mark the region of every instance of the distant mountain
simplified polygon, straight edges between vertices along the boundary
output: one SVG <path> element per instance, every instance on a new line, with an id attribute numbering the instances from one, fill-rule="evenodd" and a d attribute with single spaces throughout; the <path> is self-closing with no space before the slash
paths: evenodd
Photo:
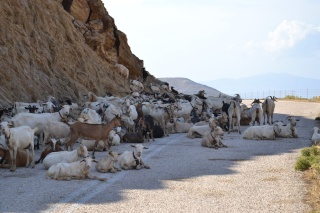
<path id="1" fill-rule="evenodd" d="M 196 94 L 200 90 L 205 90 L 207 96 L 219 96 L 220 93 L 226 94 L 232 96 L 235 94 L 240 94 L 245 99 L 264 98 L 270 95 L 282 98 L 289 95 L 306 98 L 311 98 L 316 96 L 320 96 L 320 79 L 307 78 L 301 77 L 286 73 L 267 73 L 263 74 L 239 79 L 221 79 L 209 81 L 195 82 L 189 79 L 180 77 L 174 78 L 158 78 L 161 80 L 167 82 L 177 90 L 180 92 L 187 94 Z"/>
<path id="2" fill-rule="evenodd" d="M 172 86 L 173 86 L 175 90 L 176 90 L 181 93 L 186 94 L 196 94 L 201 90 L 205 90 L 206 96 L 212 96 L 217 97 L 221 94 L 219 93 L 225 94 L 218 90 L 203 84 L 198 83 L 186 78 L 177 77 L 175 78 L 157 78 L 160 79 L 162 81 L 169 83 L 170 88 Z"/>
<path id="3" fill-rule="evenodd" d="M 221 79 L 209 81 L 201 82 L 200 83 L 210 86 L 223 91 L 228 94 L 248 92 L 265 91 L 278 91 L 282 90 L 283 91 L 307 89 L 320 89 L 320 80 L 316 79 L 309 78 L 305 78 L 285 73 L 268 73 L 266 74 L 258 75 L 250 77 L 238 79 Z"/>

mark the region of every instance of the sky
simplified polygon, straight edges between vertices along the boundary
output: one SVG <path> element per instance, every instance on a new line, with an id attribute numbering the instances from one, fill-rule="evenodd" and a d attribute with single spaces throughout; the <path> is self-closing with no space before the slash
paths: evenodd
<path id="1" fill-rule="evenodd" d="M 131 51 L 138 57 L 143 60 L 146 70 L 157 78 L 168 77 L 185 77 L 197 82 L 209 81 L 224 78 L 230 78 L 237 79 L 267 73 L 288 73 L 299 76 L 320 79 L 320 0 L 314 0 L 192 0 L 102 0 L 110 16 L 114 17 L 117 28 L 126 34 Z"/>

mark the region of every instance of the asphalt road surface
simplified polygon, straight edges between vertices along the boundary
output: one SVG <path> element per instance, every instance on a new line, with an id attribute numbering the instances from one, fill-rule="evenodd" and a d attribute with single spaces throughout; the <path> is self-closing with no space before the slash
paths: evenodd
<path id="1" fill-rule="evenodd" d="M 16 172 L 11 172 L 7 169 L 0 169 L 0 212 L 247 212 L 307 212 L 309 208 L 303 201 L 306 191 L 306 184 L 303 180 L 300 172 L 294 171 L 294 164 L 300 153 L 301 148 L 309 146 L 313 126 L 318 125 L 314 119 L 320 112 L 320 103 L 278 102 L 276 106 L 274 119 L 285 121 L 286 115 L 294 115 L 300 118 L 297 126 L 299 138 L 278 138 L 273 141 L 244 140 L 238 132 L 225 133 L 223 142 L 229 147 L 216 150 L 200 146 L 201 139 L 190 139 L 186 137 L 186 133 L 175 134 L 143 144 L 150 149 L 144 150 L 143 159 L 152 169 L 133 170 L 123 171 L 113 174 L 109 173 L 103 174 L 96 171 L 94 165 L 91 169 L 92 174 L 101 177 L 106 177 L 108 181 L 88 180 L 57 181 L 46 178 L 43 164 L 38 164 L 34 169 L 28 168 L 17 168 Z M 111 149 L 118 152 L 133 149 L 126 143 L 119 146 L 115 146 Z M 96 159 L 99 160 L 105 156 L 107 152 L 96 152 Z M 36 150 L 36 161 L 42 151 Z M 244 131 L 248 126 L 242 126 L 240 130 Z"/>

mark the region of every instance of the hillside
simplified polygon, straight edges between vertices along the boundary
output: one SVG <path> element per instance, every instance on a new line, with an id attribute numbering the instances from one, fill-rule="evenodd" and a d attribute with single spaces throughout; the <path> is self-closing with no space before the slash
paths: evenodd
<path id="1" fill-rule="evenodd" d="M 181 93 L 188 94 L 196 94 L 201 90 L 205 90 L 206 96 L 211 96 L 218 97 L 222 92 L 211 87 L 198 83 L 186 78 L 176 77 L 178 78 L 158 78 L 162 81 L 169 83 L 170 87 L 173 86 L 175 90 L 176 90 Z"/>
<path id="2" fill-rule="evenodd" d="M 132 53 L 125 34 L 116 28 L 114 19 L 109 15 L 101 0 L 34 0 L 30 1 L 12 0 L 2 0 L 0 6 L 0 107 L 11 105 L 15 101 L 32 102 L 45 99 L 51 94 L 60 100 L 69 99 L 79 101 L 89 90 L 98 95 L 104 95 L 108 92 L 117 95 L 124 95 L 130 93 L 129 80 L 118 74 L 117 65 L 121 64 L 129 69 L 129 79 L 146 80 L 149 73 L 144 71 L 143 61 Z"/>

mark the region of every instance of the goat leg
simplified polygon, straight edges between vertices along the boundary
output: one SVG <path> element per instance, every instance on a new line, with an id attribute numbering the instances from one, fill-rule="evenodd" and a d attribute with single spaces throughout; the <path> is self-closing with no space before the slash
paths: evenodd
<path id="1" fill-rule="evenodd" d="M 90 179 L 95 179 L 101 181 L 105 181 L 108 179 L 106 178 L 100 178 L 96 176 L 94 176 L 90 174 L 89 174 L 86 176 Z"/>

